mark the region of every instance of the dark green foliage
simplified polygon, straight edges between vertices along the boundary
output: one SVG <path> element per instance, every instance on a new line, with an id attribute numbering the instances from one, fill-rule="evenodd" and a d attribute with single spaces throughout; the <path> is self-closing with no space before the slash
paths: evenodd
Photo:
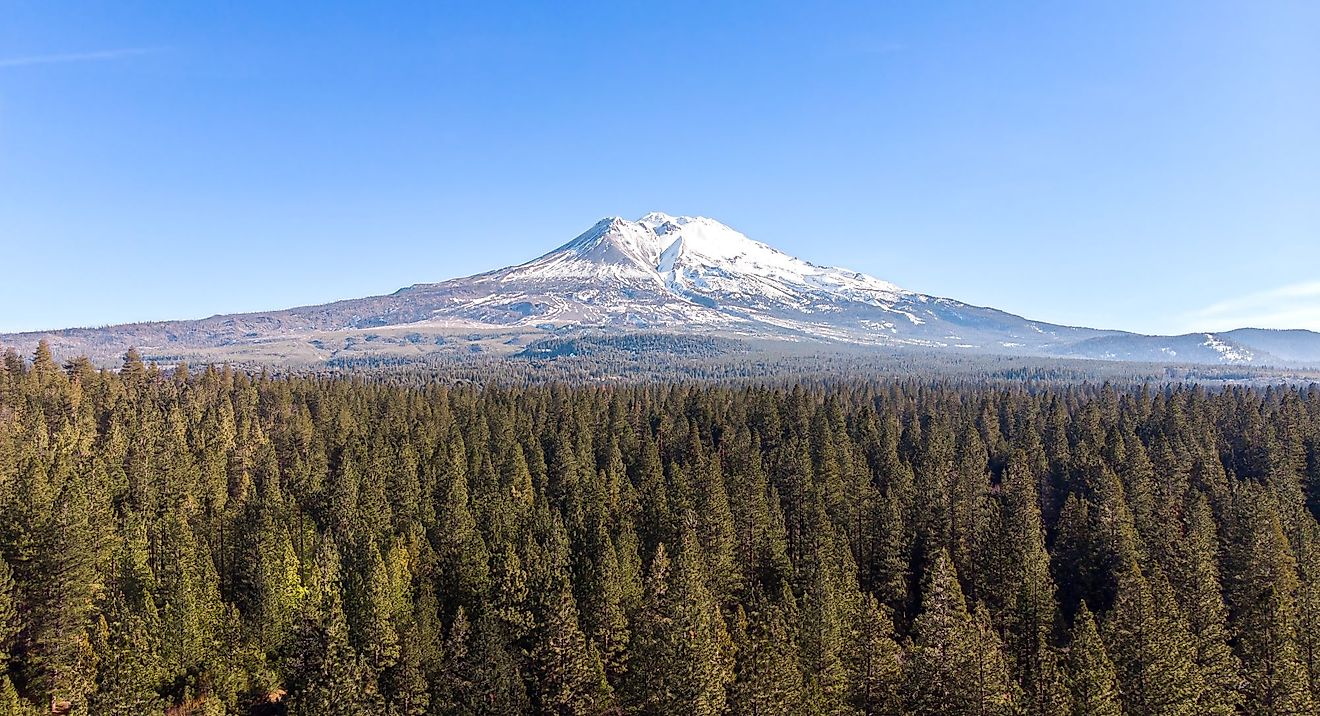
<path id="1" fill-rule="evenodd" d="M 630 677 L 627 682 L 628 703 L 647 713 L 688 713 L 703 716 L 723 713 L 726 706 L 726 687 L 733 678 L 732 645 L 723 617 L 706 583 L 706 572 L 700 546 L 691 530 L 684 530 L 677 557 L 671 565 L 663 542 L 657 549 L 646 584 L 646 597 L 637 616 Z"/>
<path id="2" fill-rule="evenodd" d="M 1235 519 L 1226 567 L 1228 601 L 1233 611 L 1237 653 L 1241 661 L 1244 684 L 1242 690 L 1247 711 L 1260 714 L 1293 714 L 1314 713 L 1307 668 L 1297 633 L 1299 581 L 1294 557 L 1289 553 L 1289 545 L 1271 501 L 1257 489 L 1244 488 L 1235 496 L 1233 510 Z"/>
<path id="3" fill-rule="evenodd" d="M 735 670 L 735 680 L 730 689 L 729 707 L 732 714 L 792 716 L 801 712 L 804 689 L 802 675 L 797 663 L 797 643 L 783 606 L 772 602 L 759 592 L 749 600 L 747 611 L 739 605 L 732 621 L 732 640 L 739 656 Z"/>
<path id="4" fill-rule="evenodd" d="M 892 623 L 874 596 L 867 594 L 856 602 L 850 615 L 848 638 L 844 648 L 849 692 L 848 701 L 855 711 L 865 714 L 899 714 L 902 710 L 902 650 L 894 640 Z"/>
<path id="5" fill-rule="evenodd" d="M 979 607 L 970 614 L 948 553 L 942 550 L 935 557 L 921 593 L 920 613 L 913 624 L 914 646 L 905 676 L 908 709 L 915 714 L 940 714 L 963 715 L 984 714 L 1011 714 L 1017 699 L 1000 639 L 991 626 L 986 609 Z"/>
<path id="6" fill-rule="evenodd" d="M 1113 607 L 1103 621 L 1103 634 L 1106 648 L 1115 665 L 1125 713 L 1134 715 L 1183 714 L 1190 716 L 1199 713 L 1198 698 L 1204 688 L 1204 678 L 1195 661 L 1197 655 L 1194 641 L 1162 576 L 1156 571 L 1150 580 L 1133 563 L 1119 578 L 1118 592 Z"/>
<path id="7" fill-rule="evenodd" d="M 1071 695 L 1071 713 L 1075 716 L 1120 716 L 1122 709 L 1120 703 L 1119 687 L 1113 662 L 1107 655 L 1093 616 L 1084 601 L 1077 612 L 1066 657 L 1066 675 Z"/>
<path id="8" fill-rule="evenodd" d="M 130 355 L 117 373 L 74 361 L 62 370 L 44 350 L 29 363 L 7 354 L 0 370 L 0 713 L 72 713 L 511 714 L 1161 714 L 1313 714 L 1320 687 L 1319 388 L 1120 390 L 1111 386 L 998 387 L 913 381 L 862 382 L 833 378 L 782 388 L 674 384 L 504 387 L 260 374 L 213 368 L 166 373 Z"/>

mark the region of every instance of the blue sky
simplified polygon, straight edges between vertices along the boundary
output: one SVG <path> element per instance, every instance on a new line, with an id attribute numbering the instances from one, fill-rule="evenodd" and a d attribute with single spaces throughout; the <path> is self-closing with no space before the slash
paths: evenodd
<path id="1" fill-rule="evenodd" d="M 288 307 L 384 292 L 524 261 L 572 238 L 603 216 L 663 212 L 713 216 L 764 242 L 812 261 L 855 268 L 910 288 L 1055 322 L 1155 332 L 1225 329 L 1245 324 L 1320 328 L 1320 6 L 1313 2 L 915 2 L 283 3 L 0 2 L 0 332 Z"/>

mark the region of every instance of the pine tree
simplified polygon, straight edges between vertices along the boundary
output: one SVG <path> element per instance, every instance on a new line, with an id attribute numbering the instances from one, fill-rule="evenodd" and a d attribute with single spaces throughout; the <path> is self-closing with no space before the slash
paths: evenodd
<path id="1" fill-rule="evenodd" d="M 946 552 L 940 552 L 935 558 L 922 591 L 921 610 L 913 624 L 914 642 L 905 678 L 906 706 L 913 714 L 1010 714 L 1015 701 L 1007 664 L 999 639 L 990 626 L 984 608 L 978 608 L 975 618 L 968 612 L 956 573 Z"/>
<path id="2" fill-rule="evenodd" d="M 368 716 L 381 713 L 385 705 L 378 693 L 370 671 L 350 645 L 348 630 L 337 585 L 327 589 L 319 614 L 305 616 L 293 635 L 285 672 L 288 676 L 288 712 L 293 716 Z"/>
<path id="3" fill-rule="evenodd" d="M 508 544 L 493 556 L 491 571 L 492 588 L 490 602 L 487 611 L 502 623 L 503 629 L 512 641 L 522 641 L 531 631 L 536 620 L 531 610 L 530 593 L 528 583 L 529 576 L 514 545 Z"/>
<path id="4" fill-rule="evenodd" d="M 692 530 L 685 530 L 672 572 L 663 544 L 659 545 L 648 577 L 646 599 L 637 619 L 628 697 L 634 706 L 648 712 L 670 713 L 719 714 L 726 707 L 726 687 L 732 679 L 732 644 L 722 617 L 706 584 L 700 547 Z"/>
<path id="5" fill-rule="evenodd" d="M 471 686 L 461 705 L 469 713 L 484 716 L 502 716 L 506 714 L 531 713 L 531 706 L 516 659 L 503 633 L 501 624 L 487 613 L 478 620 L 473 640 L 467 651 L 468 659 L 465 665 L 466 681 Z"/>
<path id="6" fill-rule="evenodd" d="M 1313 707 L 1306 669 L 1298 652 L 1296 631 L 1296 595 L 1298 588 L 1296 566 L 1273 505 L 1253 489 L 1236 495 L 1237 529 L 1233 539 L 1228 593 L 1235 615 L 1235 640 L 1244 678 L 1244 708 L 1251 713 L 1275 715 L 1311 713 Z"/>
<path id="7" fill-rule="evenodd" d="M 860 579 L 863 585 L 869 585 L 889 610 L 904 610 L 909 602 L 908 587 L 910 576 L 908 572 L 908 550 L 905 529 L 899 503 L 889 494 L 883 494 L 876 500 L 874 509 L 868 511 L 869 518 L 864 539 L 863 557 L 859 560 L 861 570 Z"/>
<path id="8" fill-rule="evenodd" d="M 798 560 L 803 592 L 799 607 L 800 634 L 799 639 L 800 660 L 806 686 L 806 709 L 826 714 L 848 713 L 848 676 L 845 664 L 845 644 L 849 627 L 848 618 L 852 606 L 848 600 L 856 598 L 853 576 L 856 570 L 846 549 L 831 537 L 832 528 L 822 502 L 818 499 L 813 502 L 810 532 L 818 536 Z"/>
<path id="9" fill-rule="evenodd" d="M 0 713 L 11 714 L 15 716 L 32 712 L 20 697 L 8 675 L 0 675 Z"/>
<path id="10" fill-rule="evenodd" d="M 1078 609 L 1066 658 L 1066 672 L 1071 695 L 1071 713 L 1075 716 L 1119 716 L 1123 713 L 1114 665 L 1107 655 L 1094 619 L 1085 602 L 1081 602 Z"/>
<path id="11" fill-rule="evenodd" d="M 892 623 L 885 610 L 872 595 L 866 594 L 856 601 L 850 616 L 850 628 L 845 655 L 850 690 L 849 703 L 858 711 L 866 716 L 896 715 L 902 712 L 902 650 L 894 640 Z"/>
<path id="12" fill-rule="evenodd" d="M 16 604 L 16 587 L 11 570 L 7 562 L 0 555 L 0 674 L 5 670 L 10 659 L 13 641 L 21 626 Z"/>
<path id="13" fill-rule="evenodd" d="M 1226 716 L 1236 713 L 1241 703 L 1240 686 L 1241 682 L 1240 665 L 1229 644 L 1228 613 L 1223 598 L 1218 563 L 1219 538 L 1208 502 L 1199 495 L 1188 511 L 1186 536 L 1173 547 L 1177 571 L 1174 585 L 1180 608 L 1187 619 L 1187 626 L 1196 643 L 1196 664 L 1202 676 L 1204 686 L 1198 698 L 1199 713 Z"/>
<path id="14" fill-rule="evenodd" d="M 19 588 L 19 604 L 24 616 L 18 638 L 22 654 L 17 667 L 31 699 L 42 702 L 67 702 L 77 707 L 92 688 L 94 651 L 89 632 L 93 610 L 92 598 L 100 583 L 94 564 L 94 543 L 87 520 L 86 497 L 72 480 L 61 480 L 64 484 L 51 504 L 32 507 L 39 512 L 23 515 L 34 520 L 27 525 L 32 530 L 20 537 L 28 546 L 20 561 L 11 562 Z M 42 493 L 39 488 L 32 498 L 40 499 Z"/>
<path id="15" fill-rule="evenodd" d="M 263 512 L 253 517 L 256 524 L 244 554 L 239 597 L 251 632 L 268 653 L 276 653 L 290 635 L 298 609 L 305 593 L 300 576 L 301 564 L 296 554 L 287 528 L 275 521 L 274 516 Z"/>
<path id="16" fill-rule="evenodd" d="M 113 716 L 130 716 L 163 710 L 164 703 L 156 689 L 160 683 L 161 673 L 155 637 L 159 627 L 154 623 L 154 607 L 147 615 L 139 614 L 123 595 L 115 592 L 94 632 L 93 647 L 101 659 L 95 691 L 91 694 L 88 704 L 88 712 Z"/>
<path id="17" fill-rule="evenodd" d="M 350 641 L 354 649 L 377 675 L 394 665 L 399 655 L 399 642 L 394 620 L 394 605 L 390 593 L 390 580 L 387 569 L 376 545 L 369 542 L 358 548 L 357 568 L 348 575 L 347 593 L 349 597 L 348 620 L 350 627 Z"/>
<path id="18" fill-rule="evenodd" d="M 587 528 L 591 531 L 581 558 L 582 566 L 578 580 L 578 600 L 581 626 L 599 654 L 608 680 L 616 684 L 627 668 L 627 652 L 630 636 L 616 550 L 603 524 L 598 522 Z"/>
<path id="19" fill-rule="evenodd" d="M 446 612 L 452 614 L 460 605 L 472 609 L 483 601 L 489 588 L 489 551 L 469 508 L 468 482 L 461 440 L 450 447 L 451 482 L 438 513 L 439 520 L 432 539 L 440 559 L 440 571 L 443 581 L 441 595 L 447 601 Z"/>
<path id="20" fill-rule="evenodd" d="M 1115 665 L 1125 713 L 1132 716 L 1198 714 L 1197 701 L 1205 685 L 1195 662 L 1196 652 L 1195 644 L 1162 576 L 1156 573 L 1153 581 L 1146 578 L 1134 563 L 1119 577 L 1119 587 L 1113 608 L 1104 621 L 1103 632 L 1106 650 Z"/>
<path id="21" fill-rule="evenodd" d="M 579 627 L 576 604 L 566 582 L 559 589 L 544 596 L 530 654 L 530 663 L 537 683 L 533 696 L 539 712 L 567 716 L 592 713 L 600 700 L 604 677 L 602 668 Z"/>
<path id="22" fill-rule="evenodd" d="M 735 563 L 735 530 L 723 474 L 717 458 L 704 458 L 698 468 L 697 483 L 697 509 L 699 538 L 707 567 L 709 587 L 717 603 L 724 604 L 730 600 L 740 584 L 740 575 Z"/>
<path id="23" fill-rule="evenodd" d="M 541 502 L 534 517 L 535 541 L 529 542 L 527 561 L 534 627 L 524 640 L 531 677 L 529 695 L 535 708 L 544 713 L 571 714 L 586 713 L 602 706 L 610 694 L 598 655 L 582 631 L 578 607 L 572 591 L 569 541 L 563 521 Z"/>
<path id="24" fill-rule="evenodd" d="M 1005 627 L 1006 648 L 1015 666 L 1015 676 L 1023 691 L 1022 712 L 1034 716 L 1051 716 L 1068 712 L 1067 695 L 1052 642 L 1058 617 L 1055 595 L 1055 585 L 1050 573 L 1050 557 L 1046 551 L 1034 480 L 1030 479 L 1026 456 L 1020 453 L 1014 456 L 1001 487 L 1003 498 L 1002 516 L 998 521 L 1003 530 L 1002 537 L 992 537 L 1004 555 L 1005 567 L 999 581 L 987 590 L 1003 608 L 1001 620 Z"/>
<path id="25" fill-rule="evenodd" d="M 748 612 L 739 605 L 733 618 L 732 639 L 736 648 L 735 679 L 729 690 L 729 712 L 739 716 L 794 716 L 802 712 L 804 689 L 802 674 L 797 665 L 798 655 L 796 638 L 782 607 L 766 599 L 765 595 L 758 591 L 750 598 Z"/>
<path id="26" fill-rule="evenodd" d="M 218 622 L 224 610 L 218 587 L 219 579 L 208 550 L 198 544 L 192 528 L 181 514 L 175 513 L 165 517 L 161 531 L 159 551 L 162 557 L 156 573 L 160 606 L 161 657 L 167 669 L 175 675 L 199 670 L 209 661 L 215 661 L 214 644 L 220 628 Z"/>
<path id="27" fill-rule="evenodd" d="M 1298 645 L 1299 657 L 1307 671 L 1313 705 L 1320 702 L 1320 524 L 1313 523 L 1302 528 L 1303 533 L 1298 540 L 1299 589 L 1297 599 L 1297 618 L 1295 630 L 1298 635 Z"/>
<path id="28" fill-rule="evenodd" d="M 427 645 L 422 643 L 419 631 L 413 623 L 407 623 L 399 632 L 399 655 L 395 662 L 385 670 L 380 679 L 382 694 L 392 713 L 401 716 L 421 716 L 427 713 L 430 697 L 425 664 Z"/>
<path id="29" fill-rule="evenodd" d="M 442 651 L 443 655 L 434 680 L 434 700 L 438 708 L 461 712 L 459 705 L 463 703 L 475 689 L 474 674 L 468 669 L 471 665 L 471 628 L 465 610 L 460 606 L 444 639 Z"/>

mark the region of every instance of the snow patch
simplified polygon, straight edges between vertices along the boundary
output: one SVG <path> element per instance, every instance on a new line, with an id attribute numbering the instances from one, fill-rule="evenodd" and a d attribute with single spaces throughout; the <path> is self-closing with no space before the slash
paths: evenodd
<path id="1" fill-rule="evenodd" d="M 1250 362 L 1254 360 L 1254 355 L 1247 351 L 1239 349 L 1221 340 L 1213 334 L 1205 333 L 1206 340 L 1201 345 L 1208 347 L 1218 352 L 1223 360 L 1230 362 Z"/>

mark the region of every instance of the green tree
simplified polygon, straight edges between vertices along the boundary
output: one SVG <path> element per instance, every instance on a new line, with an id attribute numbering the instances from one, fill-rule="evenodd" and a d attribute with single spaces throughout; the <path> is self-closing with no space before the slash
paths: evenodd
<path id="1" fill-rule="evenodd" d="M 850 691 L 849 703 L 861 713 L 867 716 L 896 715 L 902 713 L 902 650 L 893 637 L 893 626 L 885 608 L 872 595 L 866 594 L 855 602 L 850 619 L 850 628 L 845 654 Z"/>
<path id="2" fill-rule="evenodd" d="M 735 678 L 729 689 L 729 711 L 740 716 L 792 716 L 801 713 L 804 688 L 802 674 L 798 667 L 797 641 L 783 608 L 767 599 L 759 590 L 750 598 L 747 612 L 741 605 L 736 609 L 732 629 L 732 639 L 736 647 Z"/>
<path id="3" fill-rule="evenodd" d="M 1196 664 L 1203 678 L 1203 688 L 1198 698 L 1199 713 L 1226 716 L 1237 713 L 1241 700 L 1240 686 L 1242 682 L 1239 662 L 1229 644 L 1228 611 L 1224 602 L 1218 563 L 1219 536 L 1208 502 L 1199 495 L 1188 510 L 1186 536 L 1173 545 L 1176 574 L 1174 585 L 1178 602 L 1196 646 Z"/>
<path id="4" fill-rule="evenodd" d="M 678 555 L 672 570 L 663 544 L 659 545 L 648 576 L 646 598 L 637 620 L 630 677 L 629 698 L 636 708 L 649 713 L 672 713 L 685 712 L 702 715 L 722 713 L 726 706 L 726 687 L 733 677 L 732 644 L 718 607 L 708 588 L 700 547 L 692 530 L 684 530 Z"/>
<path id="5" fill-rule="evenodd" d="M 1237 530 L 1232 541 L 1228 595 L 1236 616 L 1234 628 L 1237 654 L 1241 660 L 1244 679 L 1245 709 L 1252 713 L 1278 715 L 1311 713 L 1313 708 L 1306 669 L 1298 653 L 1296 595 L 1299 587 L 1295 563 L 1273 505 L 1254 491 L 1244 491 L 1237 499 Z"/>
<path id="6" fill-rule="evenodd" d="M 1162 576 L 1156 573 L 1152 582 L 1133 564 L 1120 576 L 1118 593 L 1113 607 L 1104 622 L 1103 632 L 1106 649 L 1115 666 L 1125 713 L 1135 716 L 1162 714 L 1198 714 L 1198 699 L 1205 685 L 1195 662 L 1196 652 L 1195 644 Z"/>
<path id="7" fill-rule="evenodd" d="M 1123 713 L 1120 701 L 1119 688 L 1113 662 L 1108 657 L 1094 619 L 1086 604 L 1082 601 L 1077 612 L 1066 657 L 1066 672 L 1071 695 L 1071 713 L 1075 716 L 1119 716 Z"/>
<path id="8" fill-rule="evenodd" d="M 988 615 L 980 608 L 975 617 L 968 612 L 955 570 L 946 552 L 940 552 L 935 558 L 922 590 L 921 610 L 913 625 L 914 641 L 905 676 L 907 710 L 915 714 L 1008 714 L 1012 712 L 1015 700 L 1007 663 L 1002 651 L 1002 644 L 988 622 Z"/>
<path id="9" fill-rule="evenodd" d="M 158 631 L 153 607 L 147 601 L 141 606 L 149 611 L 142 615 L 123 595 L 115 592 L 93 634 L 93 648 L 100 657 L 95 689 L 89 698 L 88 709 L 90 713 L 118 716 L 131 716 L 163 710 L 164 702 L 157 690 L 162 674 L 157 643 L 154 636 Z"/>

